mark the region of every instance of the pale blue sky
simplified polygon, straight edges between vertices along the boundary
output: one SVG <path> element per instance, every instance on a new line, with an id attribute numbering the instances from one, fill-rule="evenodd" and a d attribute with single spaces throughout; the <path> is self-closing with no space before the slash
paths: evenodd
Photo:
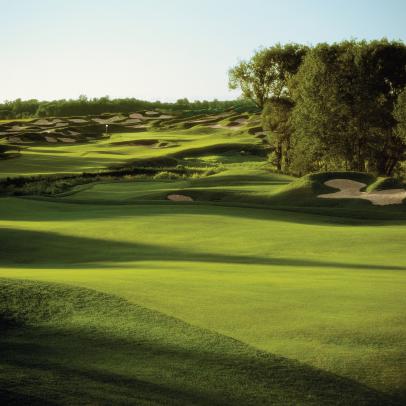
<path id="1" fill-rule="evenodd" d="M 191 99 L 229 99 L 238 96 L 227 89 L 227 70 L 239 60 L 249 58 L 255 48 L 276 43 L 297 42 L 311 44 L 336 41 L 349 38 L 372 39 L 384 37 L 406 40 L 406 0 L 226 0 L 0 0 L 0 100 L 22 98 L 52 99 L 78 97 L 81 93 L 93 98 L 106 95 L 112 97 L 135 97 L 140 99 L 170 101 L 185 97 Z"/>

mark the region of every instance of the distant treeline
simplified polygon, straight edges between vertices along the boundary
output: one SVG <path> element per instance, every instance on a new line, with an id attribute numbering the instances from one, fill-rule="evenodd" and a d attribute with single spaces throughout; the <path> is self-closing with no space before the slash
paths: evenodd
<path id="1" fill-rule="evenodd" d="M 50 101 L 40 101 L 35 99 L 27 100 L 18 99 L 13 101 L 7 101 L 0 105 L 0 119 L 27 118 L 32 117 L 71 116 L 94 115 L 106 113 L 129 113 L 141 110 L 154 109 L 158 109 L 168 111 L 188 111 L 192 112 L 215 111 L 223 111 L 232 108 L 236 108 L 237 110 L 250 111 L 257 109 L 256 105 L 250 100 L 243 100 L 221 101 L 217 100 L 207 101 L 195 101 L 191 102 L 186 98 L 177 100 L 175 103 L 165 103 L 158 101 L 153 102 L 135 99 L 136 98 L 110 99 L 109 97 L 93 98 L 88 98 L 85 96 L 81 96 L 77 99 L 66 99 Z"/>
<path id="2" fill-rule="evenodd" d="M 270 140 L 274 150 L 271 159 L 278 170 L 295 174 L 324 170 L 346 170 L 367 171 L 382 175 L 406 174 L 406 45 L 402 42 L 383 39 L 372 41 L 346 41 L 332 44 L 322 43 L 313 47 L 297 44 L 277 45 L 257 51 L 250 60 L 241 62 L 229 71 L 229 84 L 232 89 L 240 88 L 245 97 L 251 99 L 263 112 L 263 127 L 270 132 Z"/>

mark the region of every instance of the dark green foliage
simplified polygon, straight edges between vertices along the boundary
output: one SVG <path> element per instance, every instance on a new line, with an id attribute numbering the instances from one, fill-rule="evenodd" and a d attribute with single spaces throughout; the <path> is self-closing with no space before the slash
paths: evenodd
<path id="1" fill-rule="evenodd" d="M 134 98 L 118 99 L 112 99 L 105 97 L 89 99 L 85 96 L 82 96 L 77 99 L 46 101 L 30 100 L 24 101 L 20 99 L 13 101 L 8 101 L 0 105 L 0 119 L 20 118 L 29 117 L 60 117 L 94 115 L 99 115 L 105 113 L 131 113 L 137 111 L 141 111 L 158 109 L 159 111 L 180 112 L 188 114 L 192 116 L 201 113 L 219 113 L 231 108 L 237 108 L 243 111 L 252 111 L 256 109 L 252 102 L 245 100 L 223 101 L 216 100 L 210 101 L 200 101 L 190 102 L 185 99 L 178 100 L 176 103 L 162 103 L 158 101 L 154 102 L 139 100 Z"/>
<path id="2" fill-rule="evenodd" d="M 386 175 L 392 174 L 396 166 L 401 159 L 404 147 L 402 139 L 395 132 L 395 122 L 392 115 L 395 101 L 406 84 L 406 48 L 403 43 L 383 40 L 368 42 L 347 41 L 331 45 L 319 44 L 309 52 L 293 81 L 295 107 L 293 113 L 293 121 L 296 153 L 292 164 L 303 171 L 338 168 L 363 171 L 367 170 Z"/>
<path id="3" fill-rule="evenodd" d="M 266 104 L 262 113 L 262 127 L 269 132 L 269 140 L 274 149 L 271 159 L 277 170 L 288 172 L 290 167 L 290 154 L 291 144 L 292 126 L 290 120 L 291 114 L 293 107 L 293 103 L 289 98 L 283 97 L 270 99 Z"/>
<path id="4" fill-rule="evenodd" d="M 266 102 L 271 98 L 277 98 L 289 95 L 288 82 L 291 76 L 295 74 L 299 68 L 302 61 L 308 50 L 307 46 L 296 44 L 277 45 L 257 51 L 249 61 L 242 61 L 229 71 L 229 87 L 232 89 L 240 88 L 244 97 L 253 101 L 259 108 L 263 108 Z"/>

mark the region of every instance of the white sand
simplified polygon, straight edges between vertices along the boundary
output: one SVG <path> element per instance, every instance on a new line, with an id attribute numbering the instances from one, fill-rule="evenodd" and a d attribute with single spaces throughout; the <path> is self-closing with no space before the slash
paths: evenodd
<path id="1" fill-rule="evenodd" d="M 170 194 L 172 195 L 168 195 L 167 198 L 168 200 L 180 202 L 178 201 L 193 201 L 193 198 L 189 196 L 178 194 Z"/>
<path id="2" fill-rule="evenodd" d="M 382 205 L 401 204 L 404 199 L 406 199 L 406 189 L 392 189 L 370 192 L 361 192 L 361 188 L 365 188 L 366 184 L 347 179 L 333 179 L 323 183 L 328 186 L 339 190 L 338 192 L 319 195 L 319 198 L 335 199 L 358 198 L 371 201 L 375 205 Z"/>

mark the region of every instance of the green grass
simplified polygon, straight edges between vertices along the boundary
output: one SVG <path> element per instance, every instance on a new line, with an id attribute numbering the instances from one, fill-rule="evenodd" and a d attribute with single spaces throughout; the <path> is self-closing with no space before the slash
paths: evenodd
<path id="1" fill-rule="evenodd" d="M 332 405 L 363 404 L 396 404 L 390 397 L 351 381 L 272 354 L 259 351 L 239 341 L 183 322 L 179 320 L 128 302 L 116 296 L 104 294 L 95 291 L 61 285 L 3 279 L 0 283 L 1 288 L 0 301 L 3 332 L 0 336 L 1 367 L 0 372 L 0 395 L 7 404 L 106 404 L 244 405 L 273 404 Z M 334 394 L 339 388 L 344 393 L 339 400 Z"/>
<path id="2" fill-rule="evenodd" d="M 318 199 L 316 195 L 335 191 L 323 184 L 326 180 L 343 177 L 367 183 L 367 190 L 378 190 L 400 184 L 361 173 L 319 173 L 298 179 L 271 172 L 266 157 L 266 146 L 250 132 L 250 126 L 259 126 L 257 115 L 236 129 L 224 128 L 242 115 L 209 118 L 223 127 L 215 128 L 180 117 L 154 126 L 141 133 L 120 133 L 84 143 L 48 145 L 38 143 L 21 145 L 20 157 L 0 160 L 0 177 L 89 172 L 120 167 L 153 166 L 158 171 L 169 171 L 179 165 L 197 176 L 172 180 L 154 180 L 150 177 L 100 178 L 98 182 L 78 184 L 55 196 L 0 197 L 0 400 L 5 404 L 200 405 L 401 405 L 406 401 L 406 326 L 404 312 L 406 305 L 406 204 L 379 208 L 359 199 L 337 200 Z M 191 195 L 196 202 L 175 203 L 165 200 L 170 192 Z"/>
<path id="3" fill-rule="evenodd" d="M 128 143 L 146 139 L 146 132 L 140 133 L 114 134 L 109 137 L 90 142 L 77 144 L 51 145 L 23 144 L 20 148 L 20 156 L 14 159 L 0 160 L 0 177 L 12 177 L 25 175 L 77 173 L 95 171 L 112 167 L 121 166 L 139 160 L 166 156 L 179 158 L 191 156 L 209 155 L 215 152 L 248 150 L 260 151 L 260 145 L 254 137 L 245 133 L 232 133 L 232 137 L 225 129 L 209 129 L 205 132 L 188 130 L 148 132 L 148 139 L 169 143 L 170 147 L 156 148 L 150 145 L 132 145 Z"/>
<path id="4" fill-rule="evenodd" d="M 370 222 L 267 210 L 186 204 L 115 205 L 58 203 L 9 198 L 0 200 L 2 217 L 1 250 L 1 276 L 55 282 L 85 287 L 119 296 L 133 303 L 182 320 L 189 324 L 228 336 L 259 349 L 351 380 L 367 387 L 396 396 L 404 396 L 406 330 L 404 321 L 406 265 L 403 249 L 406 242 L 406 222 Z M 105 365 L 103 371 L 112 374 L 113 366 Z M 307 404 L 304 399 L 295 404 Z"/>

